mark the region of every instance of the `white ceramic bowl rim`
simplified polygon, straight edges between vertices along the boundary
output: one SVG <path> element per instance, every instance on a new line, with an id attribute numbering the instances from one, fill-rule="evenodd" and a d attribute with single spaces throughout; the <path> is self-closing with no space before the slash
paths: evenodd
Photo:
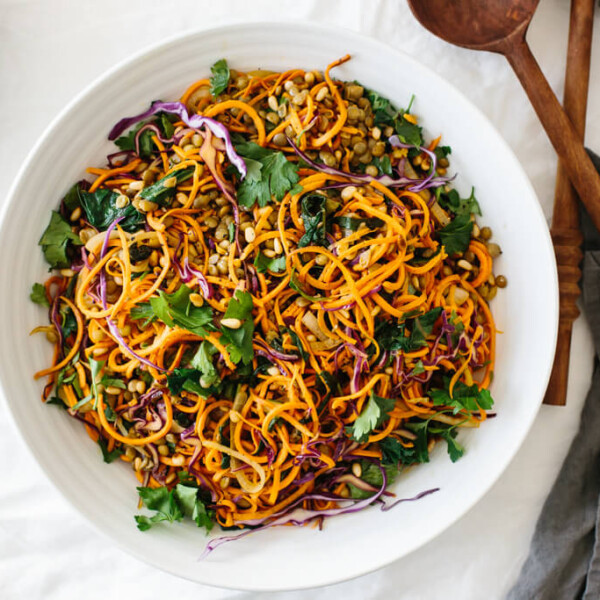
<path id="1" fill-rule="evenodd" d="M 100 499 L 94 497 L 93 478 L 83 481 L 80 490 L 71 474 L 84 466 L 105 475 L 105 466 L 85 448 L 72 460 L 59 446 L 45 445 L 56 427 L 72 449 L 84 438 L 64 416 L 50 412 L 38 417 L 37 399 L 30 394 L 33 384 L 23 384 L 23 376 L 33 370 L 30 363 L 43 363 L 45 352 L 22 337 L 41 314 L 34 306 L 19 307 L 32 282 L 27 277 L 43 277 L 42 258 L 16 258 L 14 271 L 0 273 L 0 318 L 4 330 L 10 333 L 0 344 L 0 380 L 3 395 L 19 432 L 54 485 L 93 526 L 136 557 L 174 574 L 207 584 L 250 590 L 283 590 L 325 585 L 367 573 L 409 553 L 434 538 L 469 510 L 497 480 L 521 445 L 533 421 L 548 382 L 556 340 L 558 312 L 557 280 L 552 247 L 546 222 L 529 181 L 511 150 L 481 112 L 441 77 L 404 54 L 370 38 L 344 30 L 308 23 L 264 23 L 233 25 L 175 36 L 140 52 L 108 71 L 85 89 L 55 118 L 20 169 L 0 216 L 0 252 L 15 252 L 19 225 L 27 226 L 21 202 L 29 196 L 28 180 L 50 167 L 47 156 L 55 138 L 57 145 L 73 114 L 85 114 L 87 104 L 120 79 L 161 61 L 161 56 L 197 46 L 217 46 L 222 56 L 228 57 L 228 48 L 239 53 L 238 40 L 248 39 L 250 62 L 258 39 L 267 39 L 283 53 L 284 41 L 304 43 L 307 55 L 323 55 L 337 45 L 356 50 L 356 64 L 363 68 L 361 56 L 378 57 L 389 66 L 395 63 L 422 79 L 414 83 L 435 92 L 473 123 L 473 139 L 482 138 L 499 159 L 513 190 L 519 193 L 527 229 L 514 222 L 515 234 L 500 226 L 500 238 L 506 237 L 504 264 L 511 268 L 505 304 L 498 305 L 501 316 L 508 317 L 520 304 L 531 311 L 538 292 L 544 299 L 544 306 L 531 313 L 532 328 L 541 343 L 530 351 L 537 374 L 533 382 L 525 382 L 522 404 L 510 400 L 515 389 L 505 373 L 498 372 L 499 416 L 467 440 L 469 452 L 454 466 L 437 453 L 430 464 L 410 472 L 401 488 L 405 497 L 425 488 L 429 469 L 451 491 L 442 504 L 432 494 L 430 503 L 383 515 L 373 508 L 360 514 L 329 521 L 324 532 L 280 531 L 253 535 L 215 551 L 215 561 L 195 562 L 206 539 L 196 530 L 174 533 L 164 530 L 143 534 L 128 525 L 117 508 L 127 505 L 130 519 L 135 510 L 135 486 L 130 473 L 114 473 L 115 491 L 107 490 L 107 500 L 114 500 L 115 514 L 102 512 Z M 29 237 L 37 240 L 46 222 L 48 211 L 61 195 L 52 195 L 27 208 L 36 228 Z M 488 472 L 480 462 L 485 440 L 493 450 L 508 421 L 513 431 L 502 452 L 492 453 Z M 527 251 L 541 268 L 530 283 L 518 273 L 517 254 Z M 463 476 L 462 460 L 479 475 L 476 481 L 469 481 L 470 493 L 453 488 L 452 473 Z M 467 144 L 460 140 L 455 164 L 468 182 L 477 180 L 478 174 L 460 160 L 469 153 Z M 504 222 L 501 211 L 481 197 L 485 215 L 493 215 L 492 226 Z M 293 554 L 296 547 L 300 553 L 288 559 L 298 568 L 287 571 L 277 563 L 279 553 Z M 126 114 L 133 114 L 152 98 L 149 94 L 118 115 L 110 115 L 114 122 Z M 479 186 L 494 197 L 494 172 L 488 171 Z M 521 342 L 521 335 L 507 327 L 506 340 Z M 336 560 L 323 565 L 328 549 L 337 548 Z M 512 296 L 513 275 L 522 287 L 522 295 Z M 421 530 L 412 531 L 410 518 L 423 518 Z M 431 112 L 422 111 L 425 128 L 434 120 Z M 381 528 L 381 543 L 375 543 L 372 528 Z M 194 540 L 197 544 L 197 554 L 186 561 Z M 417 97 L 421 106 L 431 104 L 426 94 Z M 354 542 L 358 547 L 354 553 L 343 547 Z M 201 60 L 204 73 L 213 61 Z M 102 112 L 103 131 L 108 131 L 106 115 Z M 353 73 L 352 64 L 339 72 Z M 82 155 L 79 170 L 87 166 Z M 314 50 L 308 42 L 319 39 Z M 71 182 L 62 180 L 63 192 Z M 121 490 L 130 485 L 130 496 Z M 267 558 L 273 566 L 260 565 Z M 367 543 L 368 552 L 357 549 Z M 32 425 L 32 414 L 40 425 Z M 273 57 L 273 64 L 285 59 Z M 524 238 L 529 230 L 532 242 Z M 423 519 L 426 506 L 431 512 Z M 407 531 L 405 540 L 398 532 Z M 234 567 L 225 563 L 236 560 Z"/>

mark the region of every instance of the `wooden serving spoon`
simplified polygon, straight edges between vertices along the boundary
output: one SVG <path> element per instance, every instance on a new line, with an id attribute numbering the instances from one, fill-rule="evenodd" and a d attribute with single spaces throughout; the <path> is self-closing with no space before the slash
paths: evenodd
<path id="1" fill-rule="evenodd" d="M 600 178 L 584 148 L 582 142 L 543 74 L 525 39 L 526 32 L 539 0 L 407 0 L 415 16 L 423 26 L 437 36 L 452 44 L 471 49 L 491 51 L 505 55 L 523 86 L 562 163 L 596 227 L 600 230 Z"/>

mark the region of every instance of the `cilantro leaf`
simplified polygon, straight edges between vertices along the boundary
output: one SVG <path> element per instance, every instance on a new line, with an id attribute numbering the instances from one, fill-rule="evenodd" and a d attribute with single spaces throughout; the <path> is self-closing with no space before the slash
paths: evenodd
<path id="1" fill-rule="evenodd" d="M 393 172 L 391 162 L 389 157 L 386 153 L 382 158 L 374 157 L 372 161 L 372 164 L 377 167 L 381 175 L 382 174 L 392 176 Z"/>
<path id="2" fill-rule="evenodd" d="M 172 294 L 167 294 L 161 290 L 158 297 L 151 298 L 150 303 L 152 310 L 157 317 L 166 324 L 171 327 L 178 326 L 198 335 L 205 336 L 209 330 L 215 329 L 212 324 L 213 315 L 212 308 L 206 304 L 200 307 L 194 306 L 189 299 L 192 290 L 187 285 L 182 285 Z"/>
<path id="3" fill-rule="evenodd" d="M 422 128 L 405 119 L 406 112 L 402 110 L 397 110 L 389 100 L 372 90 L 366 89 L 365 94 L 367 98 L 371 103 L 374 116 L 374 125 L 392 126 L 395 132 L 403 143 L 409 144 L 418 147 L 423 146 Z"/>
<path id="4" fill-rule="evenodd" d="M 43 285 L 38 283 L 33 283 L 32 290 L 30 294 L 30 299 L 35 303 L 46 307 L 50 306 L 49 302 L 46 296 L 45 289 Z"/>
<path id="5" fill-rule="evenodd" d="M 447 442 L 447 450 L 449 455 L 452 462 L 455 462 L 464 455 L 464 447 L 455 440 L 457 433 L 456 428 L 451 428 L 449 429 L 442 429 L 438 432 L 441 437 Z"/>
<path id="6" fill-rule="evenodd" d="M 378 489 L 383 485 L 383 475 L 380 466 L 376 463 L 362 460 L 361 463 L 361 474 L 360 479 Z M 375 492 L 364 490 L 350 484 L 349 486 L 351 498 L 362 499 L 372 496 Z M 391 484 L 398 472 L 398 470 L 395 465 L 382 465 L 386 473 L 387 485 Z"/>
<path id="7" fill-rule="evenodd" d="M 70 266 L 70 261 L 67 255 L 70 249 L 74 246 L 81 246 L 82 243 L 78 235 L 72 232 L 71 227 L 67 221 L 56 211 L 52 211 L 50 222 L 39 241 L 41 247 L 45 258 L 52 268 L 66 268 Z"/>
<path id="8" fill-rule="evenodd" d="M 466 251 L 469 245 L 473 224 L 469 214 L 459 214 L 457 217 L 439 231 L 441 241 L 449 255 Z"/>
<path id="9" fill-rule="evenodd" d="M 429 391 L 429 395 L 435 405 L 440 405 L 452 407 L 455 414 L 462 410 L 469 411 L 488 410 L 492 408 L 493 404 L 493 399 L 488 389 L 481 389 L 475 384 L 468 386 L 462 382 L 457 381 L 452 391 L 452 395 L 449 394 L 450 377 L 443 377 L 444 389 L 433 389 Z"/>
<path id="10" fill-rule="evenodd" d="M 156 514 L 149 518 L 143 515 L 136 515 L 135 518 L 138 527 L 141 531 L 145 531 L 151 528 L 155 524 L 164 521 L 170 522 L 181 521 L 184 516 L 176 500 L 173 492 L 164 487 L 155 488 L 143 487 L 138 487 L 137 490 L 143 503 L 148 509 L 156 511 Z"/>
<path id="11" fill-rule="evenodd" d="M 212 528 L 214 513 L 208 510 L 203 501 L 199 498 L 200 492 L 199 488 L 186 485 L 179 483 L 171 490 L 164 486 L 158 488 L 140 487 L 136 488 L 143 503 L 149 510 L 157 511 L 151 518 L 144 515 L 136 515 L 135 519 L 140 530 L 145 531 L 151 528 L 154 524 L 165 521 L 170 523 L 179 522 L 186 516 L 192 518 L 200 528 L 204 526 L 208 532 Z"/>
<path id="12" fill-rule="evenodd" d="M 474 189 L 472 187 L 470 196 L 467 198 L 461 199 L 457 191 L 453 189 L 446 194 L 441 192 L 438 202 L 443 208 L 451 210 L 455 215 L 467 215 L 474 214 L 481 215 L 481 210 L 478 202 L 475 196 Z"/>
<path id="13" fill-rule="evenodd" d="M 275 273 L 279 273 L 286 270 L 286 259 L 285 255 L 269 258 L 262 253 L 258 253 L 254 261 L 254 264 L 258 273 L 264 273 L 268 271 Z"/>
<path id="14" fill-rule="evenodd" d="M 207 383 L 209 385 L 213 385 L 215 382 L 220 381 L 220 376 L 213 363 L 212 357 L 216 354 L 218 354 L 218 350 L 213 344 L 206 340 L 204 340 L 201 344 L 198 350 L 191 361 L 191 367 L 200 370 L 203 378 Z"/>
<path id="15" fill-rule="evenodd" d="M 210 78 L 211 87 L 210 88 L 211 95 L 215 98 L 225 91 L 229 82 L 230 76 L 230 71 L 227 63 L 225 59 L 221 59 L 211 66 L 211 71 L 212 75 Z"/>
<path id="16" fill-rule="evenodd" d="M 115 142 L 116 146 L 125 151 L 135 152 L 135 138 L 139 130 L 147 124 L 147 122 L 140 122 L 126 134 L 116 139 Z M 142 158 L 149 158 L 156 149 L 152 137 L 156 134 L 151 129 L 147 129 L 140 134 L 139 141 L 139 156 Z"/>
<path id="17" fill-rule="evenodd" d="M 230 355 L 232 362 L 237 363 L 241 360 L 244 364 L 248 364 L 252 361 L 254 354 L 252 344 L 252 340 L 254 329 L 254 323 L 252 317 L 253 303 L 251 293 L 244 291 L 236 290 L 234 295 L 230 300 L 223 319 L 235 318 L 241 321 L 242 325 L 238 329 L 233 329 L 223 326 L 221 328 L 226 347 Z"/>
<path id="18" fill-rule="evenodd" d="M 366 442 L 373 430 L 380 426 L 387 418 L 389 413 L 395 407 L 395 399 L 382 398 L 376 395 L 371 390 L 371 395 L 358 418 L 356 419 L 351 427 L 351 435 L 354 440 L 360 443 Z"/>
<path id="19" fill-rule="evenodd" d="M 256 201 L 261 208 L 271 202 L 273 198 L 277 201 L 281 201 L 286 193 L 294 187 L 299 180 L 297 164 L 287 160 L 282 152 L 264 148 L 252 142 L 241 142 L 234 145 L 237 153 L 244 159 L 247 167 L 247 175 L 238 187 L 237 196 L 239 204 L 251 208 Z"/>
<path id="20" fill-rule="evenodd" d="M 98 443 L 102 453 L 104 463 L 111 463 L 124 453 L 124 452 L 120 447 L 116 447 L 109 453 L 107 443 L 103 438 L 99 438 Z"/>
<path id="21" fill-rule="evenodd" d="M 149 187 L 145 188 L 140 192 L 140 196 L 146 200 L 157 204 L 163 207 L 168 207 L 171 203 L 172 198 L 176 195 L 178 185 L 184 181 L 191 178 L 194 173 L 194 167 L 190 167 L 185 169 L 179 169 L 162 178 Z M 167 186 L 165 182 L 171 183 L 173 176 L 176 180 L 176 184 Z"/>
<path id="22" fill-rule="evenodd" d="M 174 496 L 180 508 L 184 515 L 193 519 L 196 523 L 198 527 L 205 527 L 207 532 L 210 532 L 214 524 L 214 512 L 207 510 L 206 506 L 199 497 L 200 490 L 196 487 L 192 487 L 178 483 L 174 489 Z"/>
<path id="23" fill-rule="evenodd" d="M 417 451 L 414 445 L 409 446 L 404 446 L 400 441 L 392 437 L 387 437 L 378 442 L 382 453 L 382 464 L 398 466 L 399 464 L 406 465 L 414 464 L 420 462 L 417 455 Z"/>
<path id="24" fill-rule="evenodd" d="M 81 203 L 89 223 L 100 231 L 105 231 L 117 218 L 121 218 L 119 225 L 123 230 L 131 233 L 136 231 L 142 227 L 145 222 L 145 218 L 143 214 L 137 211 L 131 203 L 122 208 L 118 208 L 116 204 L 119 194 L 108 189 L 103 188 L 91 193 L 80 189 L 79 192 Z"/>

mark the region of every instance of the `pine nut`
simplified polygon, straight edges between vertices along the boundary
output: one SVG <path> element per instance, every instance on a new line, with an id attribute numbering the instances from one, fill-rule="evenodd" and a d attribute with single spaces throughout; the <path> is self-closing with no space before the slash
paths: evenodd
<path id="1" fill-rule="evenodd" d="M 299 296 L 295 301 L 296 305 L 302 308 L 305 307 L 309 306 L 311 303 L 311 301 L 301 296 Z"/>
<path id="2" fill-rule="evenodd" d="M 130 201 L 130 200 L 127 195 L 121 194 L 117 197 L 117 198 L 115 202 L 115 206 L 120 209 L 124 208 L 129 205 Z"/>
<path id="3" fill-rule="evenodd" d="M 278 367 L 273 365 L 267 369 L 267 373 L 271 376 L 276 376 L 280 374 Z"/>
<path id="4" fill-rule="evenodd" d="M 239 319 L 235 318 L 226 318 L 221 320 L 221 325 L 230 329 L 238 329 L 241 327 L 242 323 Z"/>
<path id="5" fill-rule="evenodd" d="M 144 185 L 143 181 L 132 181 L 129 185 L 129 190 L 134 191 L 139 191 L 143 189 Z"/>
<path id="6" fill-rule="evenodd" d="M 352 472 L 356 477 L 360 478 L 362 474 L 362 468 L 360 463 L 355 461 L 352 465 Z"/>
<path id="7" fill-rule="evenodd" d="M 315 99 L 318 103 L 324 100 L 327 95 L 328 97 L 329 91 L 329 90 L 327 86 L 323 86 L 318 92 L 316 95 Z"/>
<path id="8" fill-rule="evenodd" d="M 247 243 L 251 243 L 255 240 L 256 236 L 256 233 L 253 227 L 249 227 L 245 229 L 244 233 L 245 239 Z"/>
<path id="9" fill-rule="evenodd" d="M 268 104 L 269 108 L 273 111 L 277 111 L 279 106 L 278 103 L 277 99 L 273 96 L 269 96 L 268 99 Z"/>
<path id="10" fill-rule="evenodd" d="M 348 186 L 344 188 L 343 189 L 341 193 L 341 197 L 344 201 L 348 201 L 351 200 L 354 195 L 357 191 L 357 188 L 354 186 Z"/>
<path id="11" fill-rule="evenodd" d="M 276 254 L 280 254 L 283 252 L 283 248 L 281 242 L 278 238 L 275 238 L 273 241 L 274 250 Z"/>
<path id="12" fill-rule="evenodd" d="M 467 261 L 463 259 L 461 259 L 457 261 L 457 266 L 465 270 L 470 271 L 474 268 L 473 267 L 472 264 Z"/>
<path id="13" fill-rule="evenodd" d="M 189 299 L 192 304 L 197 307 L 201 307 L 203 305 L 204 301 L 203 297 L 199 294 L 197 293 L 194 293 L 190 294 Z"/>
<path id="14" fill-rule="evenodd" d="M 168 447 L 166 444 L 162 444 L 158 446 L 158 451 L 160 455 L 164 456 L 168 456 L 170 452 Z"/>
<path id="15" fill-rule="evenodd" d="M 185 460 L 184 456 L 177 454 L 175 454 L 172 458 L 171 460 L 173 465 L 176 466 L 183 466 L 185 462 Z"/>
<path id="16" fill-rule="evenodd" d="M 454 299 L 455 303 L 460 306 L 461 305 L 468 299 L 469 295 L 467 291 L 462 288 L 457 287 L 453 285 Z"/>

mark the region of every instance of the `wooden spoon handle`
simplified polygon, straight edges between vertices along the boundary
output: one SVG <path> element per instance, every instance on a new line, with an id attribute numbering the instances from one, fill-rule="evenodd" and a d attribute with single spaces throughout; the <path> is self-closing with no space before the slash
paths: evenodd
<path id="1" fill-rule="evenodd" d="M 551 232 L 554 243 L 559 277 L 560 303 L 559 331 L 555 358 L 550 380 L 544 400 L 545 405 L 566 405 L 571 336 L 573 323 L 579 314 L 576 302 L 580 294 L 578 283 L 581 275 L 579 266 L 582 256 L 580 248 L 582 238 L 579 228 L 579 210 L 576 194 L 569 180 L 563 164 L 559 163 L 557 175 Z M 571 121 L 580 139 L 584 137 L 589 81 L 594 8 L 595 0 L 572 0 L 569 33 L 569 39 L 565 78 L 564 109 Z"/>
<path id="2" fill-rule="evenodd" d="M 502 49 L 528 95 L 545 129 L 571 180 L 596 227 L 600 230 L 600 176 L 596 171 L 579 138 L 571 122 L 565 113 L 530 50 L 524 37 L 514 39 Z"/>

